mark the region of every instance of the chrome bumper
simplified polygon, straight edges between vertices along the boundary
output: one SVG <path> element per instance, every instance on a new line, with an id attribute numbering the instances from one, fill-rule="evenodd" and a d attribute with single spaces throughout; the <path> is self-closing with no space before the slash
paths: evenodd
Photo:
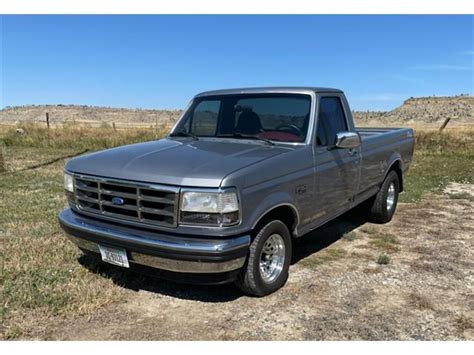
<path id="1" fill-rule="evenodd" d="M 121 247 L 126 249 L 130 262 L 169 271 L 187 273 L 222 273 L 232 271 L 241 268 L 245 262 L 250 242 L 250 235 L 245 235 L 232 238 L 208 239 L 185 237 L 175 234 L 167 234 L 148 231 L 97 220 L 80 215 L 68 208 L 61 212 L 58 218 L 61 226 L 69 238 L 81 249 L 99 254 L 99 244 Z"/>

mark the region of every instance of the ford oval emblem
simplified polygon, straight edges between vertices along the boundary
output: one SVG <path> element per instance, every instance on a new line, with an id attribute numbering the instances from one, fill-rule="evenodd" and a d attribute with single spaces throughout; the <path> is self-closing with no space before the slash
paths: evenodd
<path id="1" fill-rule="evenodd" d="M 111 200 L 114 205 L 123 205 L 125 201 L 124 200 L 123 198 L 117 197 L 113 197 L 112 200 Z"/>

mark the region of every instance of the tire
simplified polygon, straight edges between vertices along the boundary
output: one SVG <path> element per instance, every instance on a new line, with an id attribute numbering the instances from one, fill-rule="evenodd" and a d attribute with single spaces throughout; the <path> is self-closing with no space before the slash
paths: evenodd
<path id="1" fill-rule="evenodd" d="M 397 173 L 393 170 L 389 172 L 382 184 L 380 189 L 373 199 L 370 209 L 369 217 L 369 221 L 377 223 L 385 223 L 389 222 L 392 218 L 395 212 L 398 200 L 398 196 L 400 189 L 400 181 Z"/>
<path id="2" fill-rule="evenodd" d="M 283 286 L 287 281 L 292 252 L 292 245 L 291 236 L 287 226 L 281 220 L 273 220 L 263 224 L 264 226 L 254 232 L 257 233 L 250 246 L 248 258 L 238 277 L 236 284 L 242 291 L 248 294 L 261 297 L 274 292 Z M 264 267 L 265 271 L 261 269 L 260 263 L 262 259 L 267 260 L 265 257 L 269 258 L 266 264 L 269 267 Z M 276 251 L 271 257 L 270 250 Z M 271 245 L 276 246 L 273 250 Z M 273 269 L 277 270 L 272 274 Z M 283 245 L 283 250 L 280 246 Z M 283 261 L 280 257 L 283 256 Z"/>

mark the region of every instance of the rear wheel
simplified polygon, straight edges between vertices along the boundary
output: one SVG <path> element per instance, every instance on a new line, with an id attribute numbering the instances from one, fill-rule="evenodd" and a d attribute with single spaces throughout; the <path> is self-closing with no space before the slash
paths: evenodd
<path id="1" fill-rule="evenodd" d="M 396 209 L 400 187 L 400 183 L 398 175 L 395 171 L 390 171 L 386 177 L 379 191 L 372 201 L 372 203 L 369 216 L 369 220 L 379 223 L 385 223 L 389 222 L 392 218 Z"/>
<path id="2" fill-rule="evenodd" d="M 264 296 L 277 290 L 283 286 L 288 278 L 288 274 L 291 257 L 291 238 L 290 233 L 286 225 L 279 220 L 273 220 L 263 225 L 257 232 L 257 234 L 250 246 L 249 255 L 236 283 L 239 288 L 246 293 L 257 296 Z"/>

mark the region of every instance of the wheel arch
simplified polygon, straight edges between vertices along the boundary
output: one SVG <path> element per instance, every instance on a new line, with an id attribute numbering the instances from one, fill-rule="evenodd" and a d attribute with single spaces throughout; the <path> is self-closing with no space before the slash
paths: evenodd
<path id="1" fill-rule="evenodd" d="M 289 203 L 281 203 L 267 209 L 257 218 L 252 226 L 252 231 L 256 228 L 261 224 L 269 220 L 280 220 L 287 226 L 290 233 L 293 237 L 296 233 L 299 222 L 299 214 L 297 208 L 293 204 Z"/>
<path id="2" fill-rule="evenodd" d="M 397 157 L 390 163 L 382 181 L 383 184 L 383 182 L 391 171 L 395 171 L 397 174 L 399 179 L 400 185 L 400 191 L 398 192 L 403 192 L 404 188 L 403 174 L 402 165 L 402 161 L 400 157 Z"/>

